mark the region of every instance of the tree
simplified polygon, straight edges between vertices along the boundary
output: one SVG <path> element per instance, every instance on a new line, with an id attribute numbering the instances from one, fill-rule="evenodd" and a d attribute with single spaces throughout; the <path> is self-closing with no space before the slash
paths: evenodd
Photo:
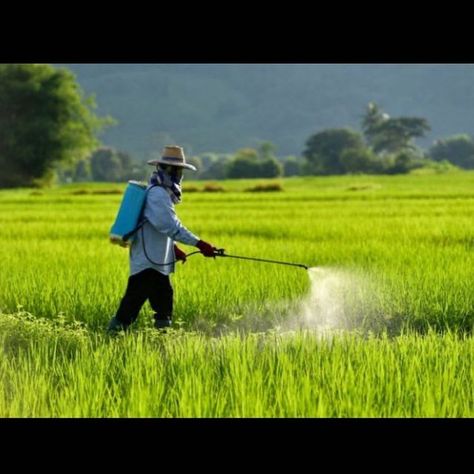
<path id="1" fill-rule="evenodd" d="M 393 163 L 386 167 L 386 174 L 405 174 L 409 172 L 413 169 L 422 166 L 419 159 L 408 151 L 403 151 L 393 157 Z"/>
<path id="2" fill-rule="evenodd" d="M 347 173 L 358 173 L 377 174 L 383 172 L 383 164 L 381 160 L 377 158 L 371 150 L 367 148 L 353 148 L 344 150 L 341 156 L 341 162 L 344 168 Z"/>
<path id="3" fill-rule="evenodd" d="M 376 103 L 370 101 L 367 107 L 366 112 L 362 119 L 362 123 L 361 126 L 368 145 L 373 147 L 375 139 L 378 133 L 378 129 L 384 121 L 390 117 L 386 114 L 382 113 Z"/>
<path id="4" fill-rule="evenodd" d="M 49 65 L 37 64 L 0 64 L 0 168 L 9 172 L 2 172 L 0 179 L 0 187 L 33 186 L 51 176 L 55 164 L 61 162 L 73 162 L 87 156 L 98 144 L 97 134 L 104 127 L 114 122 L 109 118 L 99 118 L 93 112 L 95 105 L 94 97 L 85 98 L 71 71 L 64 68 L 58 69 Z"/>
<path id="5" fill-rule="evenodd" d="M 257 160 L 247 157 L 240 155 L 229 161 L 226 168 L 226 177 L 233 179 L 248 178 L 252 178 L 257 177 L 259 170 L 259 164 Z"/>
<path id="6" fill-rule="evenodd" d="M 416 149 L 412 142 L 414 138 L 423 137 L 425 133 L 431 129 L 426 119 L 415 117 L 408 117 L 390 118 L 388 115 L 381 112 L 376 104 L 371 102 L 367 105 L 367 110 L 362 120 L 362 129 L 368 145 L 371 146 L 375 153 L 394 153 L 406 150 L 412 150 Z"/>
<path id="7" fill-rule="evenodd" d="M 271 178 L 278 177 L 282 176 L 283 172 L 283 167 L 276 158 L 269 158 L 262 161 L 260 161 L 256 170 L 256 177 L 263 178 Z"/>
<path id="8" fill-rule="evenodd" d="M 226 177 L 238 179 L 241 178 L 250 178 L 255 177 L 258 172 L 258 155 L 257 150 L 250 148 L 244 148 L 237 151 L 234 157 L 226 164 Z"/>
<path id="9" fill-rule="evenodd" d="M 89 181 L 92 179 L 91 171 L 90 160 L 84 159 L 82 159 L 77 162 L 75 170 L 74 181 L 78 182 L 82 182 Z"/>
<path id="10" fill-rule="evenodd" d="M 118 182 L 122 180 L 124 173 L 122 162 L 118 153 L 113 149 L 108 147 L 104 147 L 96 150 L 91 156 L 90 161 L 92 177 L 94 181 L 114 182 Z"/>
<path id="11" fill-rule="evenodd" d="M 446 160 L 460 167 L 467 169 L 474 169 L 474 141 L 468 134 L 459 134 L 448 138 L 435 141 L 432 147 L 429 149 L 428 154 L 433 160 L 438 161 Z"/>
<path id="12" fill-rule="evenodd" d="M 283 163 L 284 171 L 284 176 L 289 177 L 293 176 L 297 176 L 301 174 L 301 166 L 299 160 L 294 156 L 289 156 L 284 159 Z"/>
<path id="13" fill-rule="evenodd" d="M 208 180 L 213 179 L 217 180 L 226 178 L 227 174 L 229 158 L 225 157 L 216 160 L 211 163 L 203 172 L 198 178 Z"/>
<path id="14" fill-rule="evenodd" d="M 237 152 L 233 159 L 229 160 L 226 166 L 226 177 L 238 179 L 241 178 L 269 178 L 281 176 L 283 171 L 282 165 L 273 157 L 262 159 L 257 150 L 250 148 L 245 148 L 237 151 Z"/>
<path id="15" fill-rule="evenodd" d="M 307 140 L 305 149 L 302 155 L 307 159 L 309 166 L 306 168 L 312 170 L 312 174 L 321 174 L 325 175 L 334 174 L 343 174 L 345 170 L 344 166 L 341 162 L 341 157 L 344 150 L 351 149 L 364 148 L 364 143 L 362 137 L 359 133 L 346 128 L 340 129 L 331 129 L 322 131 L 313 135 Z"/>

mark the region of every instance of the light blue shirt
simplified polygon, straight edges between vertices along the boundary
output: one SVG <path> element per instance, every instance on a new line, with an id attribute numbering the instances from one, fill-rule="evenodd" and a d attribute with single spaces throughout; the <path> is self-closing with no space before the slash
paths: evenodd
<path id="1" fill-rule="evenodd" d="M 143 227 L 137 231 L 135 238 L 130 248 L 130 276 L 149 268 L 153 268 L 166 276 L 175 271 L 175 263 L 169 263 L 175 261 L 174 245 L 175 241 L 185 244 L 195 246 L 200 239 L 182 225 L 175 212 L 174 205 L 166 189 L 160 186 L 155 186 L 148 191 L 144 211 L 144 218 L 148 219 Z M 144 238 L 145 248 L 148 259 L 144 252 L 142 235 Z M 151 263 L 149 259 L 156 263 L 162 263 L 166 265 L 158 265 Z"/>

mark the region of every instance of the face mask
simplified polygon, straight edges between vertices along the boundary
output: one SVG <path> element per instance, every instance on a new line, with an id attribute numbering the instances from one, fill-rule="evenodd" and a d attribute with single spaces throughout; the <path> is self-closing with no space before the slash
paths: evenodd
<path id="1" fill-rule="evenodd" d="M 165 170 L 166 174 L 170 177 L 172 182 L 175 184 L 180 185 L 183 179 L 183 169 L 178 167 L 174 167 L 168 166 Z"/>
<path id="2" fill-rule="evenodd" d="M 176 204 L 181 202 L 181 198 L 182 192 L 181 188 L 182 174 L 183 169 L 175 167 L 168 167 L 164 168 L 158 167 L 157 168 L 150 180 L 150 184 L 155 184 L 162 186 L 166 188 L 170 194 L 172 201 Z"/>
<path id="3" fill-rule="evenodd" d="M 183 174 L 181 169 L 179 169 L 177 173 L 171 173 L 170 175 L 172 180 L 175 184 L 180 185 L 182 182 L 183 178 Z"/>

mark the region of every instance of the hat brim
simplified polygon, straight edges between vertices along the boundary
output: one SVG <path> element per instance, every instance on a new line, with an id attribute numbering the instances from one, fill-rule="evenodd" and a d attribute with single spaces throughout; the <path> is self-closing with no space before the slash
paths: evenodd
<path id="1" fill-rule="evenodd" d="M 184 168 L 189 169 L 193 171 L 197 171 L 197 169 L 195 166 L 188 163 L 181 163 L 171 162 L 159 159 L 153 159 L 155 160 L 151 160 L 147 161 L 147 164 L 151 165 L 164 164 L 172 166 Z"/>

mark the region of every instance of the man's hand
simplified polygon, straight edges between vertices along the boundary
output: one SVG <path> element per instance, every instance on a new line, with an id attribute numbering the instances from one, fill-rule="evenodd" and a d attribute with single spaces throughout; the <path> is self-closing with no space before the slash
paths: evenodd
<path id="1" fill-rule="evenodd" d="M 175 256 L 176 260 L 179 261 L 181 260 L 183 263 L 183 265 L 186 261 L 186 253 L 180 249 L 175 245 L 174 244 L 174 248 Z"/>
<path id="2" fill-rule="evenodd" d="M 208 243 L 204 241 L 200 240 L 196 245 L 196 246 L 201 252 L 205 257 L 215 257 L 215 250 L 216 252 L 217 248 Z"/>

